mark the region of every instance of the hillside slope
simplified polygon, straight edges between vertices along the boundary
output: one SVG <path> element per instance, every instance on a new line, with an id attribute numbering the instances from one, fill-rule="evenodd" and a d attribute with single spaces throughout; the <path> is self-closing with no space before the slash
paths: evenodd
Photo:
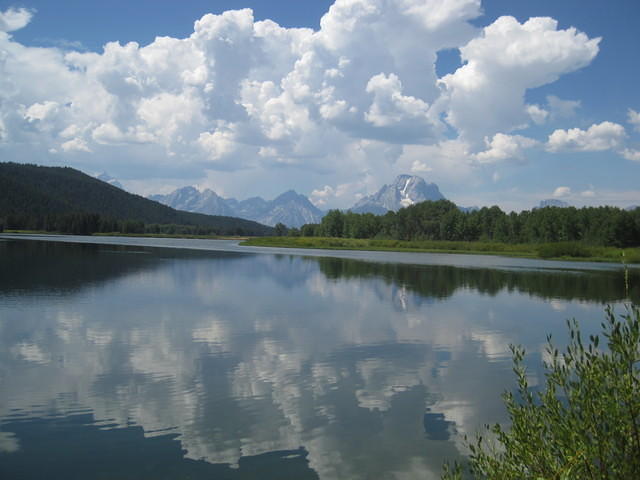
<path id="1" fill-rule="evenodd" d="M 242 231 L 247 234 L 258 235 L 266 235 L 271 233 L 272 229 L 259 223 L 232 217 L 215 216 L 179 211 L 151 200 L 129 193 L 69 167 L 46 167 L 26 164 L 8 163 L 0 163 L 0 218 L 22 217 L 37 218 L 73 214 L 89 213 L 124 221 L 128 220 L 142 222 L 146 224 L 169 224 L 207 227 L 223 232 Z"/>

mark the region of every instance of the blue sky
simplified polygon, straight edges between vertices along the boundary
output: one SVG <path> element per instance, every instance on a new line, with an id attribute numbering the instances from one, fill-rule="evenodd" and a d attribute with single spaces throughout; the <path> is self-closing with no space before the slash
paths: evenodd
<path id="1" fill-rule="evenodd" d="M 250 1 L 148 1 L 129 2 L 37 1 L 0 3 L 0 91 L 0 154 L 3 159 L 52 165 L 71 165 L 89 173 L 108 172 L 137 194 L 164 193 L 187 183 L 241 199 L 258 194 L 270 199 L 290 187 L 309 196 L 322 208 L 347 207 L 401 173 L 414 173 L 437 183 L 446 196 L 461 205 L 499 205 L 507 210 L 529 208 L 544 198 L 555 197 L 575 205 L 610 204 L 624 206 L 640 203 L 640 94 L 637 88 L 640 2 L 629 0 L 614 1 L 432 0 Z"/>

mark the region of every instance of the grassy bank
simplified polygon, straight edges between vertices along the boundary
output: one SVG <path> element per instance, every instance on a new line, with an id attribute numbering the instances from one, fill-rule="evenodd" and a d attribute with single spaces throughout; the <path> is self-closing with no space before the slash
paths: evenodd
<path id="1" fill-rule="evenodd" d="M 533 244 L 512 244 L 493 242 L 418 241 L 409 241 L 374 239 L 360 239 L 317 237 L 256 237 L 244 241 L 240 245 L 251 246 L 348 250 L 391 251 L 410 252 L 477 254 L 519 257 L 604 262 L 621 262 L 623 251 L 625 263 L 640 263 L 640 248 L 631 248 L 623 249 L 612 247 L 605 247 L 589 246 L 571 242 L 563 243 Z"/>
<path id="2" fill-rule="evenodd" d="M 4 233 L 5 234 L 21 234 L 40 235 L 44 235 L 55 234 L 54 232 L 50 232 L 43 230 L 29 230 L 9 229 L 4 229 L 0 234 Z"/>

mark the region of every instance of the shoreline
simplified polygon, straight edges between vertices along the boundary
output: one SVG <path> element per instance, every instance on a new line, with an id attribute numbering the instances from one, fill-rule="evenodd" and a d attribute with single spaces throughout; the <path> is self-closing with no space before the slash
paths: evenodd
<path id="1" fill-rule="evenodd" d="M 447 264 L 463 266 L 480 266 L 487 268 L 511 267 L 523 261 L 525 266 L 530 262 L 542 262 L 547 264 L 545 268 L 557 268 L 553 265 L 565 262 L 564 268 L 586 268 L 589 263 L 595 268 L 640 269 L 640 260 L 631 263 L 632 257 L 627 256 L 627 263 L 622 263 L 622 257 L 565 257 L 545 258 L 535 255 L 533 251 L 515 250 L 511 244 L 508 251 L 486 249 L 487 245 L 503 247 L 508 244 L 498 244 L 466 242 L 461 249 L 459 244 L 465 242 L 433 242 L 439 244 L 439 248 L 419 248 L 415 246 L 417 242 L 403 242 L 401 247 L 396 247 L 369 245 L 353 245 L 357 242 L 390 242 L 380 240 L 330 239 L 319 237 L 239 237 L 231 237 L 140 234 L 74 235 L 51 232 L 19 231 L 5 231 L 0 234 L 0 240 L 11 239 L 46 240 L 79 243 L 113 244 L 129 245 L 121 242 L 117 239 L 130 240 L 142 246 L 196 250 L 225 251 L 239 253 L 254 253 L 289 254 L 307 256 L 323 256 L 377 261 L 422 264 Z M 198 242 L 192 245 L 177 243 L 183 240 Z M 485 249 L 472 250 L 470 246 L 482 245 Z M 443 244 L 450 246 L 457 243 L 456 248 L 443 248 Z M 332 244 L 317 242 L 321 239 L 332 242 Z M 640 248 L 631 249 L 640 256 Z M 427 260 L 420 258 L 424 255 L 433 256 Z M 376 258 L 370 258 L 368 254 L 375 255 Z M 152 243 L 144 244 L 145 239 Z M 462 260 L 466 256 L 470 261 Z M 489 261 L 492 257 L 496 261 Z"/>
<path id="2" fill-rule="evenodd" d="M 88 235 L 81 235 L 88 237 L 116 237 L 139 238 L 157 238 L 180 239 L 193 239 L 216 240 L 227 240 L 246 241 L 253 237 L 241 236 L 200 235 L 190 234 L 162 234 L 146 233 L 142 234 L 132 233 L 106 232 L 104 233 L 96 233 Z M 4 234 L 11 235 L 37 235 L 60 236 L 76 235 L 74 234 L 35 230 L 4 230 L 0 235 Z"/>
<path id="3" fill-rule="evenodd" d="M 608 254 L 577 256 L 566 255 L 556 256 L 542 256 L 537 252 L 541 245 L 531 244 L 510 244 L 486 242 L 409 241 L 317 237 L 254 237 L 240 242 L 241 246 L 265 247 L 270 248 L 287 248 L 362 251 L 450 254 L 503 256 L 504 257 L 559 261 L 606 263 L 615 263 L 620 262 L 621 266 L 640 267 L 640 248 L 633 248 L 621 249 L 614 247 L 586 247 Z M 621 256 L 624 250 L 625 256 Z"/>

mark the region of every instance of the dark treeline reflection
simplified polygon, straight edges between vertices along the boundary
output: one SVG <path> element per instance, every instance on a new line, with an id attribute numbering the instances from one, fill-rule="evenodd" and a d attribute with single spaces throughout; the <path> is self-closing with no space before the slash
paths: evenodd
<path id="1" fill-rule="evenodd" d="M 515 291 L 546 299 L 586 300 L 606 303 L 624 300 L 626 296 L 624 275 L 624 271 L 596 271 L 582 272 L 574 271 L 514 270 L 474 269 L 435 265 L 409 265 L 385 263 L 373 263 L 347 259 L 327 258 L 317 258 L 320 269 L 329 279 L 352 278 L 382 278 L 389 283 L 402 286 L 424 297 L 437 298 L 448 298 L 460 289 L 472 289 L 484 294 L 493 296 L 504 290 Z M 632 269 L 629 273 L 629 296 L 635 303 L 640 299 L 640 272 Z"/>
<path id="2" fill-rule="evenodd" d="M 472 289 L 486 295 L 495 295 L 504 290 L 515 291 L 546 299 L 586 300 L 606 303 L 626 299 L 624 272 L 620 270 L 577 271 L 547 270 L 506 270 L 479 268 L 467 268 L 438 265 L 414 265 L 372 262 L 330 257 L 307 257 L 301 261 L 311 267 L 317 262 L 321 272 L 329 279 L 382 278 L 388 283 L 402 287 L 428 298 L 448 298 L 460 289 Z M 69 293 L 87 287 L 129 275 L 160 268 L 165 260 L 227 261 L 231 259 L 246 259 L 253 255 L 228 252 L 214 252 L 111 245 L 72 244 L 32 241 L 0 241 L 0 284 L 0 292 L 45 290 Z M 281 262 L 265 262 L 255 261 L 238 268 L 250 268 L 255 276 L 268 274 L 265 270 L 277 269 L 279 282 L 297 286 L 316 269 L 290 265 L 282 270 Z M 628 272 L 629 298 L 636 303 L 640 300 L 640 271 L 633 269 Z M 300 263 L 300 256 L 276 255 L 280 260 L 288 258 L 291 262 Z M 126 261 L 122 261 L 122 255 L 126 255 Z"/>
<path id="3" fill-rule="evenodd" d="M 174 250 L 114 245 L 75 244 L 41 241 L 0 241 L 0 287 L 0 292 L 23 291 L 39 291 L 70 293 L 93 285 L 105 283 L 120 277 L 157 268 L 161 265 L 158 258 L 182 258 L 187 259 L 210 258 L 211 254 L 194 250 Z M 228 259 L 234 257 L 243 257 L 243 254 L 223 253 L 216 253 L 216 256 Z M 122 255 L 126 255 L 126 261 L 122 261 Z"/>

